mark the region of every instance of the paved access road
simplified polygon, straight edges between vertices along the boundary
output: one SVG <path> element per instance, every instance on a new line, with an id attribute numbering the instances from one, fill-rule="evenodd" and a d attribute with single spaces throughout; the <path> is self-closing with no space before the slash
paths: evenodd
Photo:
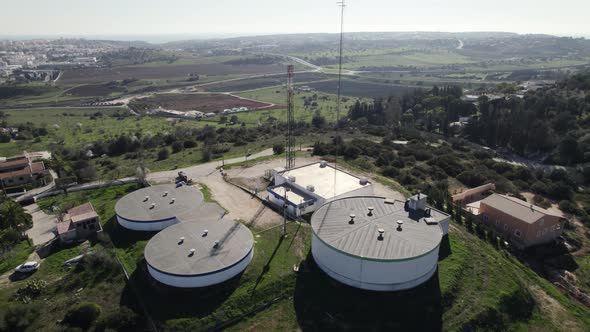
<path id="1" fill-rule="evenodd" d="M 38 245 L 43 244 L 55 237 L 53 230 L 56 226 L 57 220 L 57 215 L 49 215 L 42 211 L 37 204 L 31 204 L 33 205 L 26 206 L 25 209 L 27 213 L 31 214 L 33 221 L 33 227 L 25 232 L 33 242 L 34 245 Z"/>

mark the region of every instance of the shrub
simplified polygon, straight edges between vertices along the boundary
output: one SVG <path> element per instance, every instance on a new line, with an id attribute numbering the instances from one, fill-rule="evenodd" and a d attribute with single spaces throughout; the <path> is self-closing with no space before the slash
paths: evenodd
<path id="1" fill-rule="evenodd" d="M 531 187 L 531 191 L 534 193 L 543 195 L 547 193 L 547 187 L 544 183 L 540 181 L 536 181 Z"/>
<path id="2" fill-rule="evenodd" d="M 184 140 L 183 146 L 184 144 L 184 148 L 193 148 L 197 147 L 198 144 L 195 141 L 189 140 L 185 141 Z"/>
<path id="3" fill-rule="evenodd" d="M 568 200 L 563 200 L 559 202 L 559 209 L 564 212 L 571 214 L 576 214 L 580 211 L 579 210 L 574 203 Z"/>
<path id="4" fill-rule="evenodd" d="M 534 204 L 540 207 L 544 208 L 548 208 L 551 206 L 550 202 L 549 202 L 539 195 L 535 195 L 533 198 L 533 200 Z"/>
<path id="5" fill-rule="evenodd" d="M 43 280 L 39 280 L 34 279 L 27 281 L 26 285 L 17 289 L 14 295 L 13 295 L 15 299 L 23 302 L 24 303 L 30 303 L 34 298 L 39 296 L 44 290 L 47 286 L 47 283 Z"/>
<path id="6" fill-rule="evenodd" d="M 183 142 L 178 141 L 174 141 L 171 146 L 172 148 L 172 152 L 175 153 L 181 152 L 184 148 Z"/>
<path id="7" fill-rule="evenodd" d="M 276 156 L 277 155 L 284 153 L 285 149 L 284 145 L 280 144 L 276 144 L 274 145 L 273 146 L 273 152 Z"/>
<path id="8" fill-rule="evenodd" d="M 118 310 L 107 315 L 101 316 L 96 325 L 96 331 L 114 330 L 117 331 L 130 331 L 135 330 L 137 324 L 138 316 L 135 312 L 127 307 L 122 306 Z"/>
<path id="9" fill-rule="evenodd" d="M 470 187 L 476 187 L 484 184 L 487 180 L 485 176 L 479 172 L 475 170 L 466 170 L 468 171 L 461 172 L 456 178 L 464 184 Z"/>
<path id="10" fill-rule="evenodd" d="M 170 154 L 168 149 L 166 148 L 162 148 L 158 153 L 158 160 L 163 160 L 168 159 Z"/>
<path id="11" fill-rule="evenodd" d="M 90 303 L 82 303 L 74 307 L 68 311 L 64 319 L 64 323 L 71 326 L 78 327 L 84 329 L 88 329 L 100 315 L 102 311 L 101 307 L 95 303 Z"/>
<path id="12" fill-rule="evenodd" d="M 37 319 L 38 315 L 38 308 L 36 305 L 28 304 L 15 304 L 7 307 L 3 315 L 1 315 L 2 319 L 0 319 L 0 331 L 12 331 L 16 332 L 25 331 Z"/>
<path id="13" fill-rule="evenodd" d="M 568 200 L 572 198 L 573 194 L 573 192 L 569 185 L 562 181 L 559 182 L 550 184 L 548 187 L 548 191 L 547 192 L 548 196 L 554 199 L 561 200 Z"/>
<path id="14" fill-rule="evenodd" d="M 382 168 L 382 174 L 385 176 L 393 178 L 397 176 L 399 173 L 398 169 L 394 167 L 390 166 L 387 166 Z"/>

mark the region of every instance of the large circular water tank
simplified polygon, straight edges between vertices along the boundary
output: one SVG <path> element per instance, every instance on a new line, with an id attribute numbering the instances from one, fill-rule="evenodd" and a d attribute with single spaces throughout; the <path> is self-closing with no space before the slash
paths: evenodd
<path id="1" fill-rule="evenodd" d="M 169 185 L 159 185 L 143 188 L 128 194 L 120 199 L 116 204 L 115 209 L 118 223 L 122 226 L 131 230 L 148 231 L 159 231 L 182 221 L 189 221 L 196 218 L 219 219 L 224 211 L 216 204 L 204 202 L 204 198 L 199 189 L 189 186 L 178 186 L 171 184 Z"/>
<path id="2" fill-rule="evenodd" d="M 430 208 L 426 210 L 410 210 L 405 202 L 377 197 L 351 197 L 332 201 L 322 206 L 311 217 L 312 233 L 312 254 L 318 266 L 331 277 L 347 285 L 368 290 L 389 291 L 412 288 L 428 280 L 436 272 L 439 248 L 443 235 L 442 225 L 450 218 L 447 214 Z"/>
<path id="3" fill-rule="evenodd" d="M 247 227 L 238 222 L 221 219 L 213 221 L 199 222 L 184 222 L 169 227 L 152 237 L 145 248 L 144 254 L 150 275 L 161 283 L 171 286 L 184 288 L 201 287 L 217 284 L 232 278 L 242 272 L 249 264 L 253 256 L 254 242 L 252 233 Z"/>

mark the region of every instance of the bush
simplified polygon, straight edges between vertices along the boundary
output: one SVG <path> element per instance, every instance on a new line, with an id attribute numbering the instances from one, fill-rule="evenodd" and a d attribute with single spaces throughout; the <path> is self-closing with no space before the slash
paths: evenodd
<path id="1" fill-rule="evenodd" d="M 101 317 L 96 324 L 96 331 L 104 331 L 108 329 L 118 331 L 130 331 L 135 330 L 137 324 L 138 316 L 135 312 L 127 307 L 120 307 L 120 309 L 107 315 Z"/>
<path id="2" fill-rule="evenodd" d="M 28 281 L 25 285 L 17 289 L 17 290 L 13 296 L 17 300 L 21 301 L 26 304 L 26 303 L 30 303 L 33 299 L 37 297 L 44 291 L 47 286 L 47 282 L 40 280 L 33 279 Z"/>
<path id="3" fill-rule="evenodd" d="M 478 171 L 474 170 L 466 170 L 468 171 L 461 172 L 456 178 L 464 184 L 470 187 L 476 187 L 484 184 L 487 180 L 485 176 Z"/>
<path id="4" fill-rule="evenodd" d="M 83 329 L 88 329 L 100 315 L 102 311 L 101 307 L 95 303 L 81 303 L 68 311 L 64 319 L 64 323 L 71 326 L 75 327 L 79 327 Z"/>
<path id="5" fill-rule="evenodd" d="M 572 198 L 573 194 L 573 192 L 569 185 L 562 181 L 559 182 L 550 184 L 548 187 L 548 191 L 547 192 L 548 196 L 554 199 L 559 200 L 568 200 Z"/>
<path id="6" fill-rule="evenodd" d="M 177 141 L 176 141 L 171 145 L 172 149 L 172 152 L 175 153 L 181 152 L 184 148 L 183 142 Z"/>
<path id="7" fill-rule="evenodd" d="M 397 176 L 398 176 L 399 172 L 397 168 L 391 166 L 387 166 L 383 168 L 382 169 L 382 174 L 385 176 L 393 178 Z"/>
<path id="8" fill-rule="evenodd" d="M 193 148 L 197 147 L 198 144 L 195 141 L 189 140 L 185 141 L 184 140 L 183 146 L 184 144 L 184 148 Z"/>
<path id="9" fill-rule="evenodd" d="M 166 148 L 162 148 L 158 153 L 158 160 L 163 160 L 168 159 L 170 154 L 168 149 Z"/>
<path id="10" fill-rule="evenodd" d="M 579 213 L 579 210 L 574 203 L 568 200 L 563 200 L 559 202 L 559 209 L 564 212 L 571 214 L 575 214 Z"/>
<path id="11" fill-rule="evenodd" d="M 545 208 L 549 208 L 551 205 L 551 203 L 549 202 L 541 196 L 539 195 L 535 195 L 533 198 L 533 200 L 534 204 L 540 207 Z"/>
<path id="12" fill-rule="evenodd" d="M 285 149 L 284 145 L 280 144 L 276 144 L 274 145 L 273 146 L 273 152 L 276 156 L 277 155 L 284 153 Z"/>
<path id="13" fill-rule="evenodd" d="M 531 187 L 531 191 L 534 193 L 543 195 L 547 193 L 547 187 L 544 183 L 540 181 L 536 181 Z"/>
<path id="14" fill-rule="evenodd" d="M 38 308 L 36 305 L 28 304 L 15 304 L 7 307 L 3 315 L 0 315 L 0 331 L 11 331 L 17 332 L 24 331 L 30 326 L 34 323 L 38 316 Z"/>

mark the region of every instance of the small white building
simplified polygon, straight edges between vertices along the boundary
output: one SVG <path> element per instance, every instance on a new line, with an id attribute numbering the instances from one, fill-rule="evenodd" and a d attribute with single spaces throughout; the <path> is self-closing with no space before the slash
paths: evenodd
<path id="1" fill-rule="evenodd" d="M 342 170 L 335 168 L 324 161 L 294 168 L 290 170 L 278 169 L 273 170 L 274 186 L 269 187 L 267 190 L 269 194 L 268 198 L 270 202 L 281 208 L 287 205 L 287 211 L 290 215 L 299 217 L 300 216 L 314 211 L 327 202 L 336 199 L 345 197 L 371 195 L 373 194 L 373 185 L 365 178 L 358 177 Z"/>

